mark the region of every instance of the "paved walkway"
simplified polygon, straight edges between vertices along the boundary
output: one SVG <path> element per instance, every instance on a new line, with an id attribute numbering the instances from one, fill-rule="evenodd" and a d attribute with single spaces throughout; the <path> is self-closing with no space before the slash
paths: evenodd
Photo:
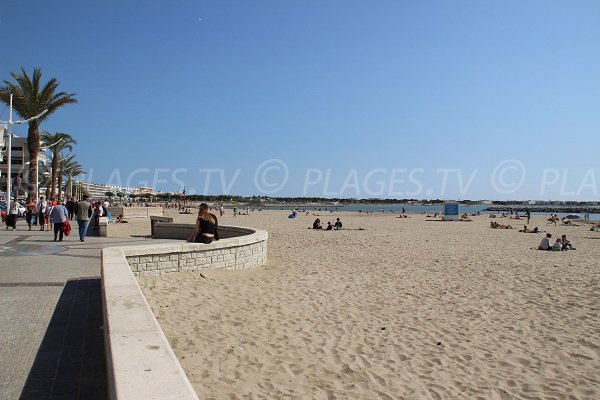
<path id="1" fill-rule="evenodd" d="M 102 317 L 100 276 L 100 253 L 102 247 L 136 245 L 151 240 L 143 238 L 108 238 L 90 237 L 83 243 L 78 240 L 78 232 L 75 223 L 70 237 L 61 242 L 53 242 L 53 233 L 36 230 L 29 231 L 21 219 L 16 231 L 6 231 L 4 226 L 0 227 L 0 399 L 107 399 Z M 163 239 L 152 243 L 169 242 Z"/>

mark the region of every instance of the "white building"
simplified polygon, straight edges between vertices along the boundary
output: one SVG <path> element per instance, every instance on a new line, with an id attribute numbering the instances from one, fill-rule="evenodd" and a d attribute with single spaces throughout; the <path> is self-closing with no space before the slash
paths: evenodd
<path id="1" fill-rule="evenodd" d="M 13 134 L 11 149 L 11 180 L 16 177 L 21 177 L 22 181 L 20 189 L 20 195 L 24 195 L 29 187 L 29 177 L 30 159 L 27 147 L 27 138 L 20 137 Z M 0 127 L 1 134 L 0 135 L 0 191 L 4 192 L 8 189 L 6 187 L 8 170 L 7 157 L 7 147 L 8 142 L 4 130 Z M 38 156 L 39 169 L 48 162 L 45 152 L 41 151 Z M 31 187 L 33 189 L 34 181 Z"/>

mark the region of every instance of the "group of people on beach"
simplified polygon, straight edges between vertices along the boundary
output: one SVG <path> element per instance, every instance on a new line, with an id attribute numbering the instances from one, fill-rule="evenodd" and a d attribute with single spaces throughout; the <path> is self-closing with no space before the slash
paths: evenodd
<path id="1" fill-rule="evenodd" d="M 567 239 L 566 235 L 562 235 L 561 238 L 557 238 L 555 242 L 552 245 L 551 242 L 552 235 L 548 232 L 542 240 L 539 246 L 538 245 L 538 250 L 552 251 L 558 251 L 577 250 L 573 246 L 571 242 Z"/>
<path id="2" fill-rule="evenodd" d="M 338 230 L 342 229 L 343 224 L 342 223 L 340 219 L 338 217 L 333 225 L 330 221 L 327 222 L 327 226 L 323 227 L 319 218 L 317 218 L 313 223 L 312 229 L 319 230 Z"/>

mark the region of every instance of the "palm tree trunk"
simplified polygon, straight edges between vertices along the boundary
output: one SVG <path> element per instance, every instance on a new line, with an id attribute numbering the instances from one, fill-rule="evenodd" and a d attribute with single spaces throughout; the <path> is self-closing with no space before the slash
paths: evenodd
<path id="1" fill-rule="evenodd" d="M 58 199 L 61 200 L 62 198 L 62 180 L 63 182 L 62 170 L 59 170 L 58 177 L 57 175 L 58 181 Z"/>
<path id="2" fill-rule="evenodd" d="M 29 177 L 29 185 L 33 189 L 29 192 L 34 192 L 35 198 L 36 200 L 40 194 L 37 191 L 38 187 L 35 187 L 36 182 L 36 178 L 38 175 L 38 156 L 40 149 L 40 143 L 39 128 L 38 123 L 34 120 L 29 123 L 28 131 L 27 144 L 29 155 L 30 160 Z"/>
<path id="3" fill-rule="evenodd" d="M 65 189 L 66 194 L 66 198 L 68 199 L 73 197 L 72 193 L 72 177 L 69 173 L 67 183 Z"/>
<path id="4" fill-rule="evenodd" d="M 50 184 L 51 189 L 50 196 L 54 197 L 56 192 L 55 191 L 57 180 L 57 175 L 59 164 L 59 155 L 53 152 L 52 156 L 51 173 L 51 186 Z"/>

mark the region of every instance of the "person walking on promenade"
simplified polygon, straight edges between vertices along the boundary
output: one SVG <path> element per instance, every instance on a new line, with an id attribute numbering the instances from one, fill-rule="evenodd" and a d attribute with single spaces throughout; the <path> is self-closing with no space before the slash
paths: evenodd
<path id="1" fill-rule="evenodd" d="M 92 208 L 91 204 L 87 201 L 88 197 L 87 195 L 84 195 L 82 200 L 77 203 L 76 211 L 76 215 L 79 231 L 80 241 L 84 242 L 87 232 L 88 227 L 92 213 Z"/>
<path id="2" fill-rule="evenodd" d="M 45 220 L 46 216 L 46 203 L 43 196 L 40 196 L 40 198 L 38 202 L 36 207 L 37 213 L 37 222 L 40 227 L 40 231 L 44 231 L 46 222 Z"/>
<path id="3" fill-rule="evenodd" d="M 50 214 L 50 219 L 54 225 L 54 241 L 57 241 L 57 236 L 59 237 L 59 241 L 63 241 L 63 224 L 67 221 L 68 215 L 67 209 L 62 203 L 62 201 L 58 200 L 56 205 L 52 207 Z"/>
<path id="4" fill-rule="evenodd" d="M 26 209 L 26 216 L 25 214 L 27 225 L 28 223 L 28 230 L 31 231 L 32 229 L 32 218 L 33 216 L 36 212 L 36 205 L 34 202 L 32 197 L 31 196 L 27 198 Z"/>
<path id="5" fill-rule="evenodd" d="M 11 203 L 10 209 L 6 221 L 6 229 L 7 231 L 11 225 L 14 232 L 16 229 L 17 220 L 18 216 L 18 205 L 16 201 L 16 200 Z"/>
<path id="6" fill-rule="evenodd" d="M 72 197 L 67 201 L 66 206 L 68 213 L 68 218 L 69 220 L 73 220 L 75 217 L 76 206 L 77 204 Z"/>

